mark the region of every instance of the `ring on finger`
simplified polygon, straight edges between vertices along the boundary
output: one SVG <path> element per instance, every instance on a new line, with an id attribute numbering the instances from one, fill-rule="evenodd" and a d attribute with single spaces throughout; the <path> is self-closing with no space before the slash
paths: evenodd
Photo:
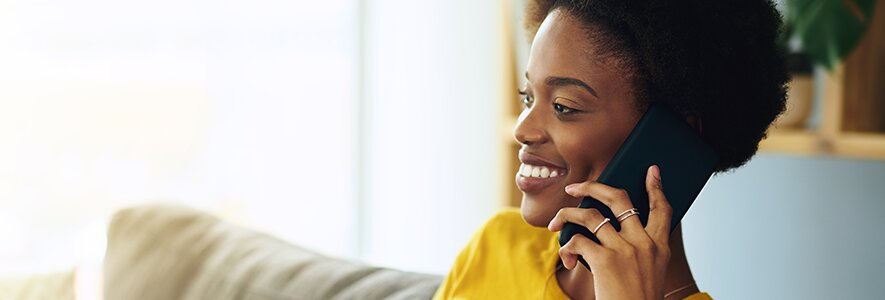
<path id="1" fill-rule="evenodd" d="M 638 209 L 634 208 L 631 208 L 621 213 L 616 217 L 618 222 L 621 222 L 626 219 L 634 215 L 638 215 L 639 213 Z"/>
<path id="2" fill-rule="evenodd" d="M 605 224 L 610 222 L 610 219 L 608 218 L 606 218 L 592 230 L 593 235 L 594 233 L 595 235 L 597 231 Z"/>
<path id="3" fill-rule="evenodd" d="M 639 210 L 635 208 L 631 208 L 629 209 L 628 209 L 616 216 L 618 217 L 616 217 L 619 221 L 621 218 L 621 217 L 627 214 L 632 212 L 633 213 L 637 213 L 638 215 Z"/>
<path id="4" fill-rule="evenodd" d="M 639 213 L 637 212 L 632 212 L 630 213 L 625 215 L 617 219 L 618 222 L 621 222 L 626 219 L 630 217 L 635 215 L 639 215 Z"/>

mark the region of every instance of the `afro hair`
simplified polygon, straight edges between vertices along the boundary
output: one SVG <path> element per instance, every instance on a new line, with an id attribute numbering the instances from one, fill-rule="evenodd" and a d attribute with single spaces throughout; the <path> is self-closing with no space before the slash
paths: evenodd
<path id="1" fill-rule="evenodd" d="M 770 1 L 757 0 L 530 0 L 526 9 L 524 25 L 531 40 L 550 11 L 562 9 L 586 25 L 586 29 L 601 33 L 595 42 L 605 51 L 621 59 L 627 66 L 639 104 L 662 103 L 686 115 L 694 115 L 701 120 L 701 136 L 719 155 L 718 173 L 744 165 L 756 152 L 770 125 L 785 109 L 787 73 L 784 54 L 777 42 L 782 23 L 780 14 Z"/>

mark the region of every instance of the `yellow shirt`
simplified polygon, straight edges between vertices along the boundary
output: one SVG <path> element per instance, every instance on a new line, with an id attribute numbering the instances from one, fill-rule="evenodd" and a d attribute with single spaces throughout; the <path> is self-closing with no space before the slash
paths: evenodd
<path id="1" fill-rule="evenodd" d="M 457 257 L 451 270 L 434 295 L 434 299 L 570 299 L 560 288 L 555 276 L 556 265 L 559 259 L 558 233 L 552 232 L 545 228 L 531 226 L 524 221 L 518 209 L 505 209 L 488 220 L 479 230 L 474 233 L 470 241 Z M 708 294 L 700 292 L 683 299 L 694 300 L 713 300 Z"/>

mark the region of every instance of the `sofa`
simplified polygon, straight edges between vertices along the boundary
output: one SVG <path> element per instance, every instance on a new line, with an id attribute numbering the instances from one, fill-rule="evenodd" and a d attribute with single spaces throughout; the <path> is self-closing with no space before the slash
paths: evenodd
<path id="1" fill-rule="evenodd" d="M 240 299 L 430 299 L 443 279 L 440 275 L 416 273 L 378 267 L 327 256 L 283 241 L 272 236 L 233 224 L 206 213 L 188 207 L 172 204 L 149 204 L 120 210 L 112 217 L 108 229 L 107 249 L 103 267 L 103 286 L 104 299 L 211 299 L 215 300 Z"/>

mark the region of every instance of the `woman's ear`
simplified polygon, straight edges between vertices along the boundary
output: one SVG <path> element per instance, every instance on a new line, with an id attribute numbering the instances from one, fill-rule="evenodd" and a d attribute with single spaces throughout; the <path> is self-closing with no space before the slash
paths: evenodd
<path id="1" fill-rule="evenodd" d="M 693 114 L 688 114 L 686 117 L 686 122 L 700 134 L 702 134 L 702 119 Z"/>

